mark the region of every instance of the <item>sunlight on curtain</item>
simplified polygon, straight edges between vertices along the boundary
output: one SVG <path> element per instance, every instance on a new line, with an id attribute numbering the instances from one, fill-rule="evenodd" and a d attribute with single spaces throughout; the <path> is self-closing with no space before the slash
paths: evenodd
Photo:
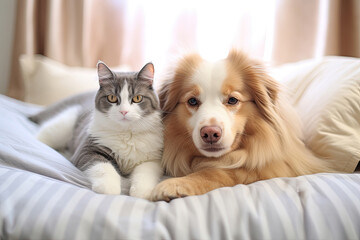
<path id="1" fill-rule="evenodd" d="M 230 48 L 234 47 L 246 49 L 258 57 L 264 58 L 266 53 L 271 51 L 271 45 L 265 45 L 266 41 L 272 36 L 271 27 L 273 23 L 273 17 L 275 5 L 275 1 L 267 0 L 256 0 L 254 1 L 235 1 L 211 2 L 205 8 L 200 6 L 197 10 L 198 12 L 198 29 L 197 33 L 198 43 L 198 48 L 201 54 L 206 57 L 212 59 L 225 58 Z"/>
<path id="2" fill-rule="evenodd" d="M 174 1 L 157 0 L 151 1 L 141 0 L 127 1 L 127 32 L 130 33 L 135 29 L 143 27 L 143 32 L 142 39 L 140 48 L 143 52 L 144 59 L 153 61 L 157 65 L 163 66 L 172 56 L 176 56 L 182 53 L 196 50 L 205 58 L 212 60 L 226 57 L 229 50 L 234 47 L 242 49 L 255 57 L 266 60 L 270 60 L 272 49 L 273 26 L 275 9 L 275 0 L 261 0 L 245 1 L 234 0 L 212 1 L 196 0 Z M 136 20 L 141 17 L 144 22 L 143 26 Z M 129 39 L 129 46 L 131 46 L 133 40 Z"/>
<path id="3" fill-rule="evenodd" d="M 326 42 L 322 40 L 325 38 L 323 37 L 327 35 L 327 34 L 329 23 L 328 25 L 329 17 L 329 4 L 328 0 L 320 0 L 319 5 L 320 5 L 318 15 L 318 23 L 319 29 L 318 27 L 317 32 L 316 43 L 317 47 L 315 50 L 314 57 L 318 58 L 322 56 L 325 51 L 326 46 Z"/>
<path id="4" fill-rule="evenodd" d="M 231 48 L 241 49 L 253 58 L 264 61 L 268 65 L 277 65 L 312 58 L 334 55 L 360 57 L 360 1 L 356 0 L 207 0 L 183 0 L 179 1 L 159 0 L 32 0 L 17 0 L 17 16 L 11 72 L 8 95 L 20 99 L 24 98 L 24 84 L 20 75 L 19 57 L 23 54 L 40 54 L 70 66 L 94 67 L 99 59 L 105 61 L 110 67 L 125 66 L 132 70 L 139 70 L 146 62 L 152 61 L 155 65 L 157 75 L 178 56 L 193 51 L 199 52 L 203 57 L 211 60 L 225 57 Z"/>

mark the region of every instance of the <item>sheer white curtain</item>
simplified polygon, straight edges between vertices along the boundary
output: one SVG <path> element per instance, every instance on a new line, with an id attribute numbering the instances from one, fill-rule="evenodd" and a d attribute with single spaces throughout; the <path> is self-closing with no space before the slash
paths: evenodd
<path id="1" fill-rule="evenodd" d="M 195 50 L 199 52 L 205 57 L 212 59 L 223 58 L 232 47 L 241 49 L 253 57 L 261 59 L 271 64 L 277 64 L 309 58 L 327 55 L 339 55 L 360 56 L 360 1 L 352 0 L 343 1 L 339 0 L 254 0 L 250 1 L 244 0 L 231 0 L 215 1 L 195 0 L 173 1 L 160 0 L 148 1 L 144 0 L 128 1 L 128 12 L 141 13 L 143 22 L 142 26 L 136 25 L 139 14 L 129 14 L 127 30 L 145 27 L 140 44 L 145 58 L 161 62 L 169 56 L 189 50 Z"/>
<path id="2" fill-rule="evenodd" d="M 131 34 L 134 29 L 143 28 L 144 32 L 141 36 L 141 41 L 132 42 L 135 39 L 129 39 L 128 46 L 139 44 L 140 48 L 143 52 L 143 57 L 148 60 L 152 60 L 160 66 L 165 65 L 169 58 L 190 51 L 197 51 L 206 58 L 211 59 L 218 59 L 226 56 L 229 50 L 234 47 L 242 49 L 255 57 L 267 60 L 271 59 L 276 4 L 276 0 L 263 0 L 243 1 L 235 0 L 213 1 L 196 0 L 174 1 L 157 0 L 153 1 L 139 0 L 137 1 L 128 1 L 126 32 Z M 141 16 L 141 22 L 139 22 L 139 16 Z"/>
<path id="3" fill-rule="evenodd" d="M 157 74 L 175 57 L 189 51 L 197 51 L 206 58 L 215 59 L 225 57 L 231 47 L 241 49 L 253 57 L 274 65 L 327 55 L 360 56 L 360 1 L 354 0 L 237 0 L 185 0 L 179 1 L 152 0 L 18 0 L 16 29 L 12 63 L 12 74 L 8 94 L 13 97 L 23 99 L 23 84 L 19 72 L 18 59 L 20 54 L 42 54 L 69 65 L 78 66 L 94 67 L 100 58 L 111 66 L 126 65 L 135 70 L 139 69 L 146 61 L 154 61 Z"/>

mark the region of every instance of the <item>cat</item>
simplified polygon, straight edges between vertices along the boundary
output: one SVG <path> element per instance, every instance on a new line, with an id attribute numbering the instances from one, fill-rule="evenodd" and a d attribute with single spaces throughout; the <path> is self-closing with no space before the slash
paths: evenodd
<path id="1" fill-rule="evenodd" d="M 91 182 L 93 192 L 104 194 L 121 194 L 121 175 L 130 175 L 131 186 L 129 192 L 130 196 L 149 199 L 152 190 L 159 181 L 163 173 L 160 162 L 163 148 L 163 127 L 158 98 L 153 88 L 154 68 L 153 63 L 148 63 L 138 72 L 114 72 L 100 60 L 97 65 L 98 78 L 100 87 L 98 91 L 77 95 L 64 100 L 51 106 L 39 113 L 30 117 L 31 120 L 41 125 L 36 138 L 54 149 L 67 148 L 72 155 L 70 161 L 77 167 L 84 172 Z"/>

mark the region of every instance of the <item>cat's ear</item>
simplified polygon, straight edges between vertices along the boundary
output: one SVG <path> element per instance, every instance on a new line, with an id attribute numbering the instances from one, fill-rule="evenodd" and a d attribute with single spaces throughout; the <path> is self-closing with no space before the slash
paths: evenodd
<path id="1" fill-rule="evenodd" d="M 152 85 L 154 77 L 154 66 L 151 62 L 149 63 L 148 63 L 142 68 L 138 74 L 138 79 L 141 80 L 145 80 L 148 84 Z"/>
<path id="2" fill-rule="evenodd" d="M 113 79 L 114 76 L 113 73 L 105 63 L 101 61 L 98 61 L 97 66 L 97 70 L 99 82 L 100 84 L 107 80 Z"/>

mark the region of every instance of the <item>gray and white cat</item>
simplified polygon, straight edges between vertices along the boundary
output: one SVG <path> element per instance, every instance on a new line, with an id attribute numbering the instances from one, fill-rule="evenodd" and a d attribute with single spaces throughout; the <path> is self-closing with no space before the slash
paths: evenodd
<path id="1" fill-rule="evenodd" d="M 42 123 L 37 138 L 51 147 L 57 149 L 68 148 L 72 155 L 71 160 L 77 167 L 85 173 L 90 180 L 94 191 L 105 194 L 121 194 L 121 178 L 116 168 L 117 166 L 122 175 L 130 175 L 131 183 L 129 195 L 149 199 L 152 190 L 159 181 L 163 173 L 160 163 L 163 145 L 163 128 L 158 98 L 153 90 L 152 85 L 154 74 L 154 68 L 152 63 L 148 63 L 138 72 L 132 72 L 124 73 L 111 71 L 103 62 L 99 62 L 97 66 L 100 89 L 95 93 L 88 93 L 69 98 L 48 108 L 31 118 L 35 122 Z"/>

